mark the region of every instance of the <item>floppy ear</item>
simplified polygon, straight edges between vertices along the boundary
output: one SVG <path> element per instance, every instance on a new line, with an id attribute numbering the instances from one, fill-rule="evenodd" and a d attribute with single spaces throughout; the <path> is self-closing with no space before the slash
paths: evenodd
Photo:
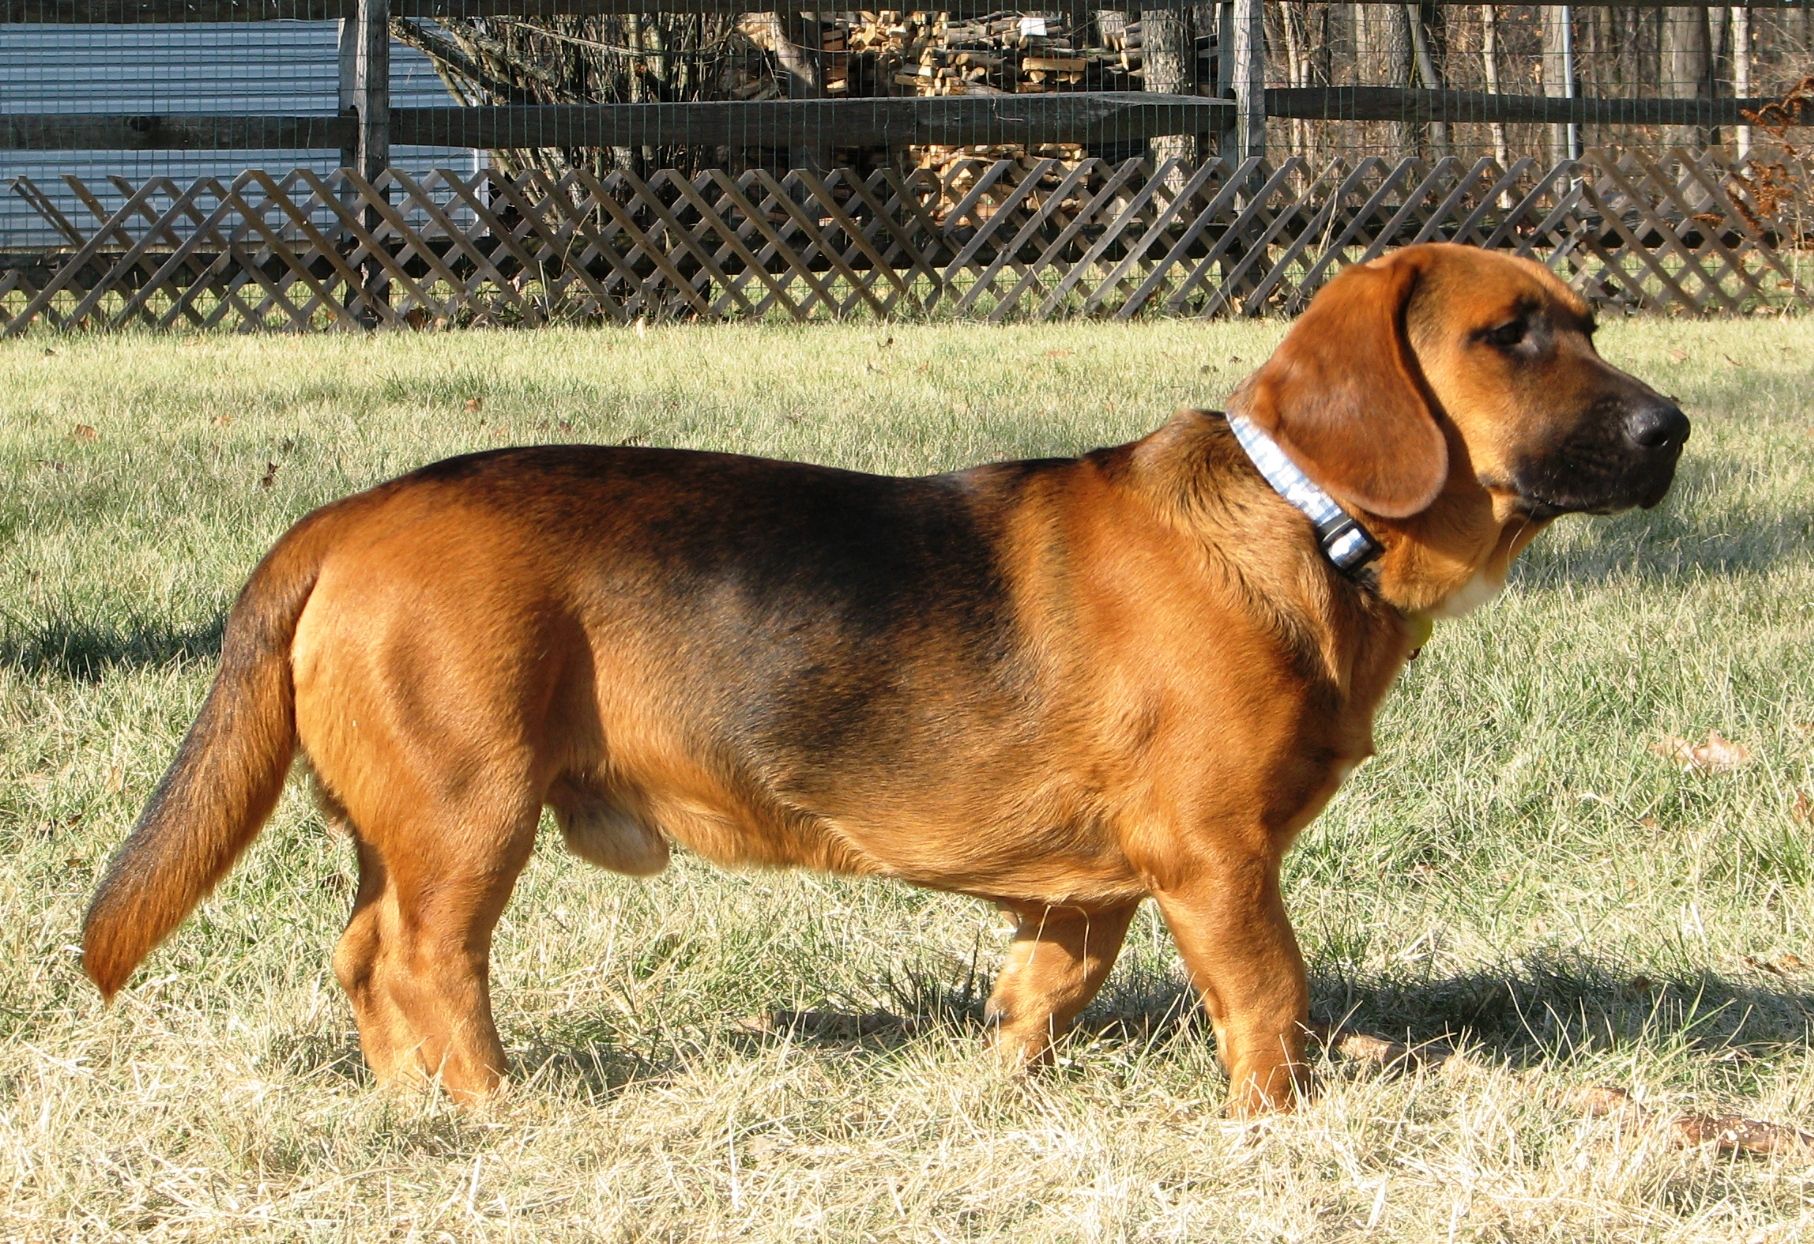
<path id="1" fill-rule="evenodd" d="M 1266 364 L 1242 385 L 1230 406 L 1269 433 L 1303 471 L 1335 497 L 1383 517 L 1404 518 L 1427 509 L 1441 488 L 1448 470 L 1447 445 L 1425 398 L 1404 332 L 1405 310 L 1422 266 L 1403 254 L 1382 263 L 1350 266 L 1319 292 Z"/>

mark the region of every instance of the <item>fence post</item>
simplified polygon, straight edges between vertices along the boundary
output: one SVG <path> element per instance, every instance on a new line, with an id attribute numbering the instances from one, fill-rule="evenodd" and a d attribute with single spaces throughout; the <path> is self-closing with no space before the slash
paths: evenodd
<path id="1" fill-rule="evenodd" d="M 389 0 L 358 0 L 355 15 L 341 21 L 339 47 L 339 102 L 342 113 L 356 118 L 354 146 L 341 149 L 342 166 L 357 170 L 368 183 L 374 184 L 390 163 L 390 73 Z M 361 322 L 377 323 L 376 300 L 389 300 L 389 290 L 382 264 L 370 255 L 360 267 L 361 289 L 349 292 L 349 306 L 358 305 Z M 373 246 L 384 221 L 373 206 L 364 206 L 361 223 Z"/>

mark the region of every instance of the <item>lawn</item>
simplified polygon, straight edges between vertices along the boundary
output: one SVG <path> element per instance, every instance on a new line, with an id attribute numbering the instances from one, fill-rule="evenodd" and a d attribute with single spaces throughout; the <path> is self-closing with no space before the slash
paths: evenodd
<path id="1" fill-rule="evenodd" d="M 1297 1116 L 1237 1124 L 1218 1113 L 1225 1084 L 1161 923 L 1145 911 L 1107 988 L 1053 1071 L 1027 1083 L 999 1076 L 980 1055 L 977 1007 L 1008 930 L 987 906 L 877 882 L 722 872 L 689 857 L 648 883 L 589 869 L 546 833 L 498 932 L 493 990 L 517 1083 L 478 1112 L 373 1090 L 327 956 L 351 900 L 352 857 L 297 782 L 239 868 L 107 1010 L 79 974 L 75 941 L 92 883 L 170 759 L 210 680 L 225 607 L 264 548 L 309 508 L 437 457 L 494 444 L 570 440 L 710 447 L 907 474 L 1134 438 L 1183 403 L 1214 405 L 1276 342 L 1281 325 L 714 327 L 290 338 L 39 336 L 0 345 L 0 909 L 0 1237 L 910 1240 L 1800 1240 L 1814 1233 L 1814 1149 L 1749 1156 L 1682 1142 L 1679 1115 L 1731 1115 L 1814 1130 L 1814 369 L 1806 321 L 1617 321 L 1601 333 L 1603 352 L 1678 398 L 1696 425 L 1673 495 L 1654 512 L 1560 522 L 1516 568 L 1511 592 L 1468 620 L 1441 625 L 1381 714 L 1380 749 L 1303 838 L 1288 865 L 1289 903 L 1310 962 L 1315 1018 L 1430 1047 L 1419 1060 L 1383 1062 L 1352 1041 L 1319 1057 L 1322 1093 Z M 1662 753 L 1715 731 L 1738 763 L 1695 768 Z M 1640 1107 L 1597 1114 L 1606 1086 Z"/>

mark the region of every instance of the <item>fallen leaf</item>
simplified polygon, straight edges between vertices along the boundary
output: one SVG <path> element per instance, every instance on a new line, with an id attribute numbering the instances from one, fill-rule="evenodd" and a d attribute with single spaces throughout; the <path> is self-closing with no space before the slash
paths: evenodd
<path id="1" fill-rule="evenodd" d="M 1628 1091 L 1614 1086 L 1599 1085 L 1583 1090 L 1578 1096 L 1578 1103 L 1581 1109 L 1591 1117 L 1601 1117 L 1631 1109 L 1639 1109 Z"/>
<path id="2" fill-rule="evenodd" d="M 465 400 L 464 407 L 466 412 L 470 414 L 477 414 L 482 408 L 484 400 L 480 397 L 474 396 Z"/>
<path id="3" fill-rule="evenodd" d="M 1651 744 L 1649 750 L 1677 764 L 1685 772 L 1725 773 L 1750 762 L 1752 755 L 1750 749 L 1726 738 L 1717 731 L 1710 729 L 1705 740 L 1699 744 L 1674 736 L 1666 736 L 1662 741 Z"/>
<path id="4" fill-rule="evenodd" d="M 1685 350 L 1677 349 L 1672 349 L 1668 356 L 1671 361 L 1679 363 L 1684 361 L 1688 358 L 1688 354 Z"/>
<path id="5" fill-rule="evenodd" d="M 114 764 L 109 767 L 106 784 L 108 791 L 116 793 L 124 789 L 125 783 L 123 770 L 120 765 Z"/>
<path id="6" fill-rule="evenodd" d="M 1576 1099 L 1580 1108 L 1591 1117 L 1621 1116 L 1642 1124 L 1665 1118 L 1667 1127 L 1678 1145 L 1689 1147 L 1712 1145 L 1721 1153 L 1764 1156 L 1784 1152 L 1814 1152 L 1814 1135 L 1793 1127 L 1737 1116 L 1712 1116 L 1692 1113 L 1672 1117 L 1662 1116 L 1638 1104 L 1625 1089 L 1602 1085 L 1583 1090 Z"/>
<path id="7" fill-rule="evenodd" d="M 259 488 L 270 489 L 273 485 L 280 466 L 275 462 L 267 461 L 264 471 L 259 481 Z"/>
<path id="8" fill-rule="evenodd" d="M 96 429 L 89 425 L 78 423 L 73 428 L 71 434 L 72 439 L 79 441 L 94 441 L 98 439 L 98 433 Z"/>
<path id="9" fill-rule="evenodd" d="M 1680 1143 L 1690 1146 L 1713 1145 L 1720 1153 L 1767 1155 L 1785 1152 L 1814 1152 L 1814 1135 L 1789 1126 L 1736 1116 L 1709 1116 L 1692 1114 L 1681 1116 L 1672 1121 L 1671 1127 Z"/>
<path id="10" fill-rule="evenodd" d="M 1775 958 L 1774 963 L 1778 970 L 1786 973 L 1803 971 L 1806 967 L 1805 962 L 1792 952 L 1787 952 Z"/>
<path id="11" fill-rule="evenodd" d="M 230 426 L 233 422 L 233 416 L 224 414 L 213 416 L 210 422 L 213 427 L 225 427 Z"/>
<path id="12" fill-rule="evenodd" d="M 1070 349 L 1050 349 L 1044 352 L 1044 357 L 1054 359 L 1065 358 L 1071 356 L 1074 352 Z"/>
<path id="13" fill-rule="evenodd" d="M 1814 802 L 1805 790 L 1797 789 L 1795 800 L 1791 808 L 1791 815 L 1794 820 L 1805 825 L 1814 825 Z"/>
<path id="14" fill-rule="evenodd" d="M 1455 1055 L 1454 1048 L 1439 1039 L 1413 1045 L 1335 1025 L 1311 1024 L 1310 1031 L 1324 1046 L 1348 1059 L 1390 1067 L 1422 1067 L 1442 1065 Z"/>

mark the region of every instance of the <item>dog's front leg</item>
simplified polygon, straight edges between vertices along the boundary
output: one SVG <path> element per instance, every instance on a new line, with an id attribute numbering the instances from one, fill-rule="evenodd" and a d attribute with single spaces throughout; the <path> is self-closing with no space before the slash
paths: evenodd
<path id="1" fill-rule="evenodd" d="M 1293 1107 L 1299 1094 L 1308 1087 L 1308 1070 L 1304 1062 L 1305 1024 L 1309 1013 L 1306 970 L 1283 905 L 1277 861 L 1262 854 L 1218 855 L 1169 872 L 1165 886 L 1153 890 L 1192 981 L 1212 1020 L 1220 1054 L 1230 1076 L 1229 1105 L 1239 1115 Z"/>

